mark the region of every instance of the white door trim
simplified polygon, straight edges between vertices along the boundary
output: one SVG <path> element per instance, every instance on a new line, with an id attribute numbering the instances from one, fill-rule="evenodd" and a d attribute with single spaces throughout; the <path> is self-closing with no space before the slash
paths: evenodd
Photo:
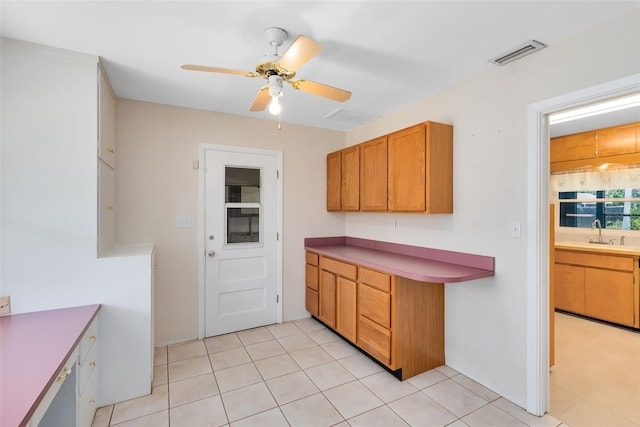
<path id="1" fill-rule="evenodd" d="M 540 416 L 549 411 L 549 304 L 548 267 L 549 253 L 549 172 L 548 115 L 553 112 L 565 109 L 569 107 L 592 103 L 609 98 L 640 91 L 640 73 L 532 104 L 528 105 L 527 174 L 527 280 L 526 373 L 526 408 L 529 413 Z"/>
<path id="2" fill-rule="evenodd" d="M 198 191 L 198 270 L 199 285 L 198 292 L 198 339 L 204 339 L 206 322 L 205 316 L 206 308 L 205 289 L 206 285 L 205 268 L 206 261 L 205 254 L 205 232 L 205 167 L 206 163 L 205 156 L 207 151 L 223 151 L 236 153 L 255 154 L 276 157 L 279 176 L 277 183 L 277 198 L 276 203 L 277 209 L 276 218 L 279 237 L 277 241 L 277 292 L 280 297 L 277 306 L 277 322 L 281 323 L 283 319 L 283 231 L 282 221 L 283 215 L 283 155 L 281 151 L 222 145 L 203 143 L 199 143 Z"/>

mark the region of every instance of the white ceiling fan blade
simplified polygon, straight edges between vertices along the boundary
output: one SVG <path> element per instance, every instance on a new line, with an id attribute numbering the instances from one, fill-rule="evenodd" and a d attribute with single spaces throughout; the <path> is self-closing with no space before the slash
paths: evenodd
<path id="1" fill-rule="evenodd" d="M 185 64 L 180 67 L 185 70 L 218 73 L 237 75 L 240 75 L 248 77 L 255 77 L 260 76 L 254 72 L 224 68 L 205 66 L 189 64 Z"/>
<path id="2" fill-rule="evenodd" d="M 282 56 L 278 62 L 278 65 L 288 71 L 293 72 L 295 71 L 308 61 L 322 50 L 322 48 L 319 43 L 312 39 L 302 35 L 300 35 Z"/>
<path id="3" fill-rule="evenodd" d="M 351 92 L 316 82 L 305 80 L 297 80 L 289 82 L 293 87 L 295 89 L 330 99 L 339 102 L 344 102 L 350 99 L 351 95 Z"/>
<path id="4" fill-rule="evenodd" d="M 271 98 L 269 94 L 269 86 L 263 86 L 259 91 L 254 100 L 250 108 L 250 111 L 255 112 L 259 111 L 263 111 L 267 106 Z"/>

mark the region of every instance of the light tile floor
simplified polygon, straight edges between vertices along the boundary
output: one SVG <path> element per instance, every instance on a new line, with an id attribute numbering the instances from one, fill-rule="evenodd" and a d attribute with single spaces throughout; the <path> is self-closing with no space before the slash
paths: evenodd
<path id="1" fill-rule="evenodd" d="M 447 366 L 442 366 L 401 382 L 314 319 L 299 320 L 156 349 L 154 381 L 151 395 L 99 408 L 94 419 L 93 427 L 178 426 L 198 427 L 203 426 L 424 426 L 559 426 L 560 422 L 549 415 L 539 418 L 528 414 L 521 408 Z"/>
<path id="2" fill-rule="evenodd" d="M 555 313 L 556 344 L 555 362 L 550 375 L 551 415 L 572 426 L 609 426 L 613 427 L 640 426 L 640 333 L 561 313 Z"/>

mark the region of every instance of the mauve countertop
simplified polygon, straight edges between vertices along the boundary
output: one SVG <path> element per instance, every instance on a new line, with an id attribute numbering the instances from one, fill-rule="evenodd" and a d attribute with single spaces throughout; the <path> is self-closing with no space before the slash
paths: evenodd
<path id="1" fill-rule="evenodd" d="M 323 255 L 347 262 L 355 263 L 360 265 L 422 282 L 445 283 L 460 282 L 494 276 L 495 261 L 493 257 L 392 243 L 343 236 L 339 237 L 305 238 L 305 249 Z"/>
<path id="2" fill-rule="evenodd" d="M 79 342 L 100 308 L 100 304 L 85 306 L 0 316 L 0 427 L 10 427 L 26 425 L 66 361 Z"/>

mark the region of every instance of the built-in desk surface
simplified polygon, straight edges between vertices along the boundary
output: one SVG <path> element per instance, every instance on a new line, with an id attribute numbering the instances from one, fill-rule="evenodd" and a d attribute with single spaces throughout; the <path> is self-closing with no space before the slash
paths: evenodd
<path id="1" fill-rule="evenodd" d="M 0 316 L 0 426 L 12 427 L 25 425 L 29 420 L 61 370 L 99 310 L 100 305 L 85 306 L 18 314 Z"/>
<path id="2" fill-rule="evenodd" d="M 305 249 L 323 255 L 375 269 L 422 282 L 445 283 L 461 282 L 476 279 L 494 276 L 495 259 L 493 257 L 413 246 L 343 236 L 341 237 L 305 238 Z"/>

